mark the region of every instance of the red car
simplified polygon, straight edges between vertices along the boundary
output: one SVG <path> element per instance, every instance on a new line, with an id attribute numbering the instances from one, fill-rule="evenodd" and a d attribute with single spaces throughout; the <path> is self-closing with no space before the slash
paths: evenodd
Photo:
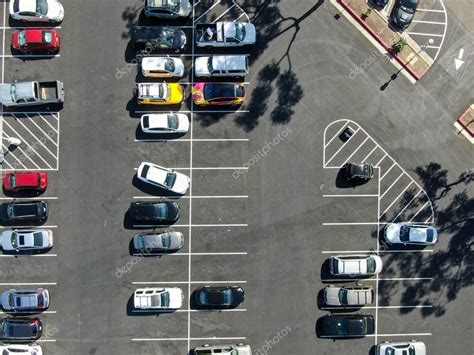
<path id="1" fill-rule="evenodd" d="M 16 192 L 25 190 L 44 191 L 46 190 L 48 182 L 47 174 L 43 171 L 37 171 L 33 172 L 10 172 L 4 175 L 3 180 L 3 186 L 4 190 L 12 192 Z"/>
<path id="2" fill-rule="evenodd" d="M 22 29 L 22 30 L 13 31 L 11 44 L 13 49 L 22 52 L 58 52 L 60 47 L 60 38 L 58 33 L 53 29 Z"/>

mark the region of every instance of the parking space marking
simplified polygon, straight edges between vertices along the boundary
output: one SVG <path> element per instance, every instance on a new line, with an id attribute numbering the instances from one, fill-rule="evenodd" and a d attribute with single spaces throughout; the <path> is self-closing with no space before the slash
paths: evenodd
<path id="1" fill-rule="evenodd" d="M 410 220 L 409 222 L 413 222 L 411 221 L 425 208 L 428 203 L 430 203 L 430 201 L 427 201 L 417 212 Z M 428 220 L 430 219 L 429 217 Z"/>
<path id="2" fill-rule="evenodd" d="M 189 171 L 196 170 L 247 170 L 250 168 L 246 167 L 172 167 L 174 168 L 169 168 L 167 169 L 176 170 L 191 170 Z M 139 170 L 137 169 L 139 168 L 134 168 L 135 171 Z"/>
<path id="3" fill-rule="evenodd" d="M 3 10 L 3 25 L 2 29 L 3 35 L 2 54 L 2 66 L 1 83 L 4 84 L 4 65 L 5 59 L 4 61 L 5 47 L 5 32 L 6 26 L 5 28 L 6 20 L 6 1 L 4 1 Z"/>
<path id="4" fill-rule="evenodd" d="M 60 54 L 50 55 L 45 54 L 29 55 L 23 55 L 15 54 L 17 55 L 7 54 L 2 54 L 2 58 L 52 58 L 61 57 L 61 55 Z"/>
<path id="5" fill-rule="evenodd" d="M 246 195 L 225 196 L 197 196 L 199 195 L 191 196 L 151 196 L 147 195 L 145 196 L 135 196 L 132 198 L 137 199 L 155 199 L 159 198 L 178 199 L 229 199 L 245 199 L 249 197 Z"/>
<path id="6" fill-rule="evenodd" d="M 378 278 L 378 281 L 432 281 L 433 278 L 429 277 L 418 277 L 414 278 Z M 373 282 L 377 282 L 377 279 L 373 279 L 367 278 L 369 279 L 362 279 L 355 278 L 351 279 L 322 279 L 322 282 L 349 282 L 360 281 L 369 282 L 367 281 Z"/>
<path id="7" fill-rule="evenodd" d="M 336 251 L 322 251 L 322 254 L 358 254 L 356 253 L 363 254 L 373 254 L 377 252 L 376 250 L 363 250 L 353 251 L 343 250 L 340 250 Z M 387 249 L 380 252 L 378 253 L 418 253 L 416 252 L 423 253 L 430 253 L 435 251 L 432 249 L 422 249 L 416 250 L 418 249 L 408 250 L 393 250 Z"/>
<path id="8" fill-rule="evenodd" d="M 430 305 L 397 305 L 395 306 L 361 306 L 363 307 L 357 306 L 333 307 L 321 307 L 321 309 L 326 310 L 337 310 L 346 309 L 350 310 L 363 309 L 412 309 L 427 308 L 431 308 L 434 306 Z"/>
<path id="9" fill-rule="evenodd" d="M 361 163 L 365 163 L 366 161 L 371 155 L 378 147 L 377 144 L 368 154 L 361 162 Z"/>
<path id="10" fill-rule="evenodd" d="M 443 35 L 441 34 L 426 33 L 412 32 L 408 32 L 406 33 L 410 35 L 421 36 L 438 37 L 443 37 Z"/>
<path id="11" fill-rule="evenodd" d="M 323 197 L 360 197 L 379 197 L 379 195 L 375 194 L 351 194 L 353 195 L 345 194 L 324 194 Z"/>
<path id="12" fill-rule="evenodd" d="M 397 219 L 406 209 L 423 191 L 423 190 L 420 189 L 416 195 L 407 203 L 401 211 L 397 214 L 395 218 L 392 219 L 392 222 L 395 222 Z"/>
<path id="13" fill-rule="evenodd" d="M 227 9 L 227 10 L 222 13 L 213 21 L 211 22 L 214 23 L 216 22 L 221 18 L 234 7 L 236 6 L 235 2 L 234 5 L 233 5 Z"/>
<path id="14" fill-rule="evenodd" d="M 399 194 L 386 209 L 385 209 L 383 213 L 379 215 L 379 219 L 381 219 L 381 218 L 393 205 L 406 191 L 412 184 L 414 181 L 412 180 Z"/>
<path id="15" fill-rule="evenodd" d="M 355 154 L 367 141 L 370 137 L 366 137 L 366 139 L 353 151 L 351 155 L 349 155 L 348 159 L 347 157 L 343 164 L 344 165 L 351 159 L 354 154 L 355 156 Z"/>
<path id="16" fill-rule="evenodd" d="M 8 255 L 0 254 L 0 257 L 7 257 L 7 258 L 11 257 L 15 258 L 30 257 L 57 257 L 57 254 L 24 254 Z"/>
<path id="17" fill-rule="evenodd" d="M 377 225 L 380 223 L 378 222 L 323 222 L 322 225 L 325 226 L 336 226 L 353 225 Z"/>
<path id="18" fill-rule="evenodd" d="M 193 341 L 212 340 L 244 340 L 247 338 L 245 337 L 215 337 L 189 338 L 184 337 L 182 338 L 133 338 L 130 340 L 138 342 L 151 341 Z"/>
<path id="19" fill-rule="evenodd" d="M 373 166 L 377 168 L 382 161 L 387 157 L 387 153 L 383 154 L 385 155 Z"/>
<path id="20" fill-rule="evenodd" d="M 205 256 L 226 255 L 247 255 L 247 252 L 219 252 L 199 253 L 193 253 L 179 252 L 177 253 L 134 253 L 131 255 L 136 256 L 145 256 L 143 255 L 150 256 L 187 256 L 192 255 L 201 256 Z"/>
<path id="21" fill-rule="evenodd" d="M 248 139 L 242 139 L 222 138 L 218 138 L 216 139 L 193 139 L 192 141 L 195 142 L 247 142 L 250 140 Z M 191 140 L 192 139 L 139 139 L 135 139 L 135 142 L 187 142 L 191 142 Z"/>
<path id="22" fill-rule="evenodd" d="M 244 15 L 246 16 L 247 20 L 247 22 L 251 22 L 250 21 L 248 14 L 234 1 L 236 0 L 233 0 L 233 2 L 237 7 L 241 12 L 242 10 L 242 15 L 241 15 L 236 19 L 238 19 Z M 235 20 L 234 21 L 235 23 Z"/>
<path id="23" fill-rule="evenodd" d="M 416 20 L 411 21 L 414 23 L 420 23 L 433 24 L 444 25 L 447 23 L 443 22 L 432 21 Z"/>
<path id="24" fill-rule="evenodd" d="M 155 225 L 135 224 L 134 227 L 151 228 L 175 227 L 180 227 L 184 228 L 188 227 L 192 228 L 203 227 L 248 227 L 248 224 L 185 224 L 167 225 L 169 226 L 163 225 Z M 0 228 L 6 228 L 1 226 L 0 226 Z"/>
<path id="25" fill-rule="evenodd" d="M 378 334 L 379 337 L 384 337 L 399 336 L 403 337 L 418 336 L 430 336 L 433 334 L 431 333 L 409 333 L 401 334 L 403 333 L 398 333 L 396 334 Z M 366 334 L 366 336 L 371 337 L 375 337 L 378 335 L 376 334 Z"/>
<path id="26" fill-rule="evenodd" d="M 56 225 L 40 225 L 30 226 L 27 225 L 23 226 L 0 226 L 0 229 L 21 229 L 38 228 L 58 228 L 58 226 Z"/>
<path id="27" fill-rule="evenodd" d="M 57 283 L 55 282 L 36 282 L 32 283 L 0 283 L 0 286 L 39 286 L 44 285 L 57 286 Z"/>
<path id="28" fill-rule="evenodd" d="M 36 197 L 21 197 L 22 200 L 35 200 L 39 199 L 44 200 L 56 200 L 59 198 L 57 197 L 47 197 L 40 196 Z M 0 197 L 0 200 L 14 200 L 17 198 L 11 197 Z"/>
<path id="29" fill-rule="evenodd" d="M 4 22 L 4 26 L 1 26 L 0 29 L 7 30 L 11 29 L 16 30 L 21 30 L 25 28 L 23 27 L 15 27 L 5 26 L 5 20 Z M 39 27 L 33 26 L 29 28 L 40 29 L 62 29 L 62 27 L 60 26 L 42 27 L 38 26 Z"/>
<path id="30" fill-rule="evenodd" d="M 336 152 L 327 162 L 324 159 L 325 163 L 324 165 L 327 166 L 338 153 L 351 141 L 354 136 L 356 136 L 357 132 L 359 131 L 360 127 L 359 128 L 354 131 L 354 132 L 343 144 Z"/>
<path id="31" fill-rule="evenodd" d="M 218 309 L 214 310 L 210 309 L 206 310 L 206 309 L 188 309 L 166 310 L 132 310 L 132 313 L 154 313 L 158 314 L 169 313 L 211 313 L 232 312 L 245 312 L 248 310 L 243 308 L 238 308 L 236 309 Z"/>
<path id="32" fill-rule="evenodd" d="M 204 16 L 208 13 L 216 6 L 220 3 L 220 0 L 216 0 L 218 1 L 214 2 L 212 6 L 202 14 L 196 19 L 194 19 L 194 8 L 193 11 L 193 24 L 195 24 Z M 193 34 L 193 39 L 194 37 L 194 32 Z"/>
<path id="33" fill-rule="evenodd" d="M 52 339 L 39 339 L 35 341 L 38 342 L 45 343 L 48 342 L 55 342 L 58 340 Z"/>
<path id="34" fill-rule="evenodd" d="M 422 8 L 424 9 L 417 8 L 417 11 L 426 12 L 435 12 L 442 13 L 445 11 L 441 10 L 429 9 L 426 9 Z"/>
<path id="35" fill-rule="evenodd" d="M 390 171 L 396 164 L 397 163 L 393 163 L 391 167 L 381 176 L 379 180 L 381 181 Z"/>
<path id="36" fill-rule="evenodd" d="M 50 153 L 53 158 L 57 158 L 57 156 L 52 153 L 38 137 L 31 132 L 25 124 L 14 115 L 13 115 L 17 120 L 17 122 L 21 124 L 25 130 L 39 142 L 48 153 Z M 40 157 L 47 165 L 51 167 L 41 156 Z M 30 145 L 25 142 L 25 144 Z"/>
<path id="37" fill-rule="evenodd" d="M 9 314 L 13 315 L 20 314 L 25 314 L 29 315 L 32 313 L 27 311 L 22 311 L 10 312 L 12 313 L 0 311 L 0 314 L 5 315 L 9 315 Z M 55 314 L 58 312 L 56 311 L 43 311 L 39 314 Z"/>
<path id="38" fill-rule="evenodd" d="M 237 284 L 245 284 L 248 282 L 246 281 L 234 281 L 236 280 L 229 281 L 223 280 L 225 281 L 175 281 L 165 282 L 161 281 L 157 282 L 149 281 L 145 282 L 141 281 L 137 282 L 133 282 L 131 283 L 135 285 L 150 284 L 162 285 L 179 284 L 226 284 L 230 283 Z"/>

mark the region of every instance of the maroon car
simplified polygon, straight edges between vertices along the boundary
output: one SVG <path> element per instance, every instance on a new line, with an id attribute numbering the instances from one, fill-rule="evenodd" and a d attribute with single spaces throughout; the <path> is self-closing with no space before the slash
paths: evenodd
<path id="1" fill-rule="evenodd" d="M 22 52 L 42 52 L 55 53 L 59 51 L 60 45 L 60 37 L 56 30 L 52 29 L 22 29 L 13 32 L 11 43 L 13 49 Z"/>

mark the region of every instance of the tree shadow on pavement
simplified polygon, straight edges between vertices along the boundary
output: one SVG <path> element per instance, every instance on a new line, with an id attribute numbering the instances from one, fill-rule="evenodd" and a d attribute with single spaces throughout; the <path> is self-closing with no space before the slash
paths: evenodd
<path id="1" fill-rule="evenodd" d="M 432 162 L 427 165 L 418 167 L 414 170 L 417 174 L 423 188 L 431 198 L 435 219 L 435 225 L 439 234 L 439 242 L 448 245 L 431 253 L 386 253 L 384 257 L 384 277 L 395 277 L 400 276 L 400 270 L 403 270 L 403 276 L 408 275 L 424 278 L 433 278 L 429 280 L 403 281 L 398 287 L 394 285 L 379 287 L 379 301 L 381 305 L 388 305 L 397 293 L 401 292 L 401 305 L 424 305 L 429 307 L 419 308 L 423 317 L 431 316 L 440 317 L 446 313 L 447 304 L 455 300 L 460 291 L 473 285 L 474 281 L 473 272 L 470 266 L 470 256 L 474 243 L 474 198 L 469 195 L 468 188 L 474 177 L 474 171 L 465 171 L 450 182 L 447 170 L 442 168 L 440 164 Z M 413 198 L 415 192 L 406 193 L 399 205 L 400 210 Z M 416 308 L 401 308 L 400 314 L 412 313 Z M 405 222 L 410 219 L 401 217 L 396 222 Z M 416 211 L 421 207 L 416 206 L 409 209 Z"/>

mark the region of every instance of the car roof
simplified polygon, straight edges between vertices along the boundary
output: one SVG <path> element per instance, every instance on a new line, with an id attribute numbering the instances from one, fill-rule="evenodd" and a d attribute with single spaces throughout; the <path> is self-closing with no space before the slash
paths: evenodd
<path id="1" fill-rule="evenodd" d="M 205 83 L 204 91 L 206 86 L 210 86 L 212 89 L 212 98 L 232 98 L 236 97 L 236 90 L 238 85 L 233 83 Z"/>
<path id="2" fill-rule="evenodd" d="M 15 4 L 18 4 L 18 11 L 21 12 L 32 12 L 36 13 L 36 0 L 17 0 L 19 1 Z"/>
<path id="3" fill-rule="evenodd" d="M 231 70 L 238 70 L 242 69 L 246 67 L 246 56 L 242 55 L 238 55 L 226 56 L 217 55 L 212 57 L 212 65 L 213 69 L 218 70 L 224 70 L 222 69 Z"/>
<path id="4" fill-rule="evenodd" d="M 142 60 L 142 69 L 147 70 L 164 70 L 166 61 L 171 59 L 174 63 L 174 59 L 169 57 L 144 57 Z"/>
<path id="5" fill-rule="evenodd" d="M 38 184 L 38 177 L 39 173 L 37 172 L 26 172 L 24 173 L 15 173 L 16 183 L 17 186 L 37 186 Z"/>

